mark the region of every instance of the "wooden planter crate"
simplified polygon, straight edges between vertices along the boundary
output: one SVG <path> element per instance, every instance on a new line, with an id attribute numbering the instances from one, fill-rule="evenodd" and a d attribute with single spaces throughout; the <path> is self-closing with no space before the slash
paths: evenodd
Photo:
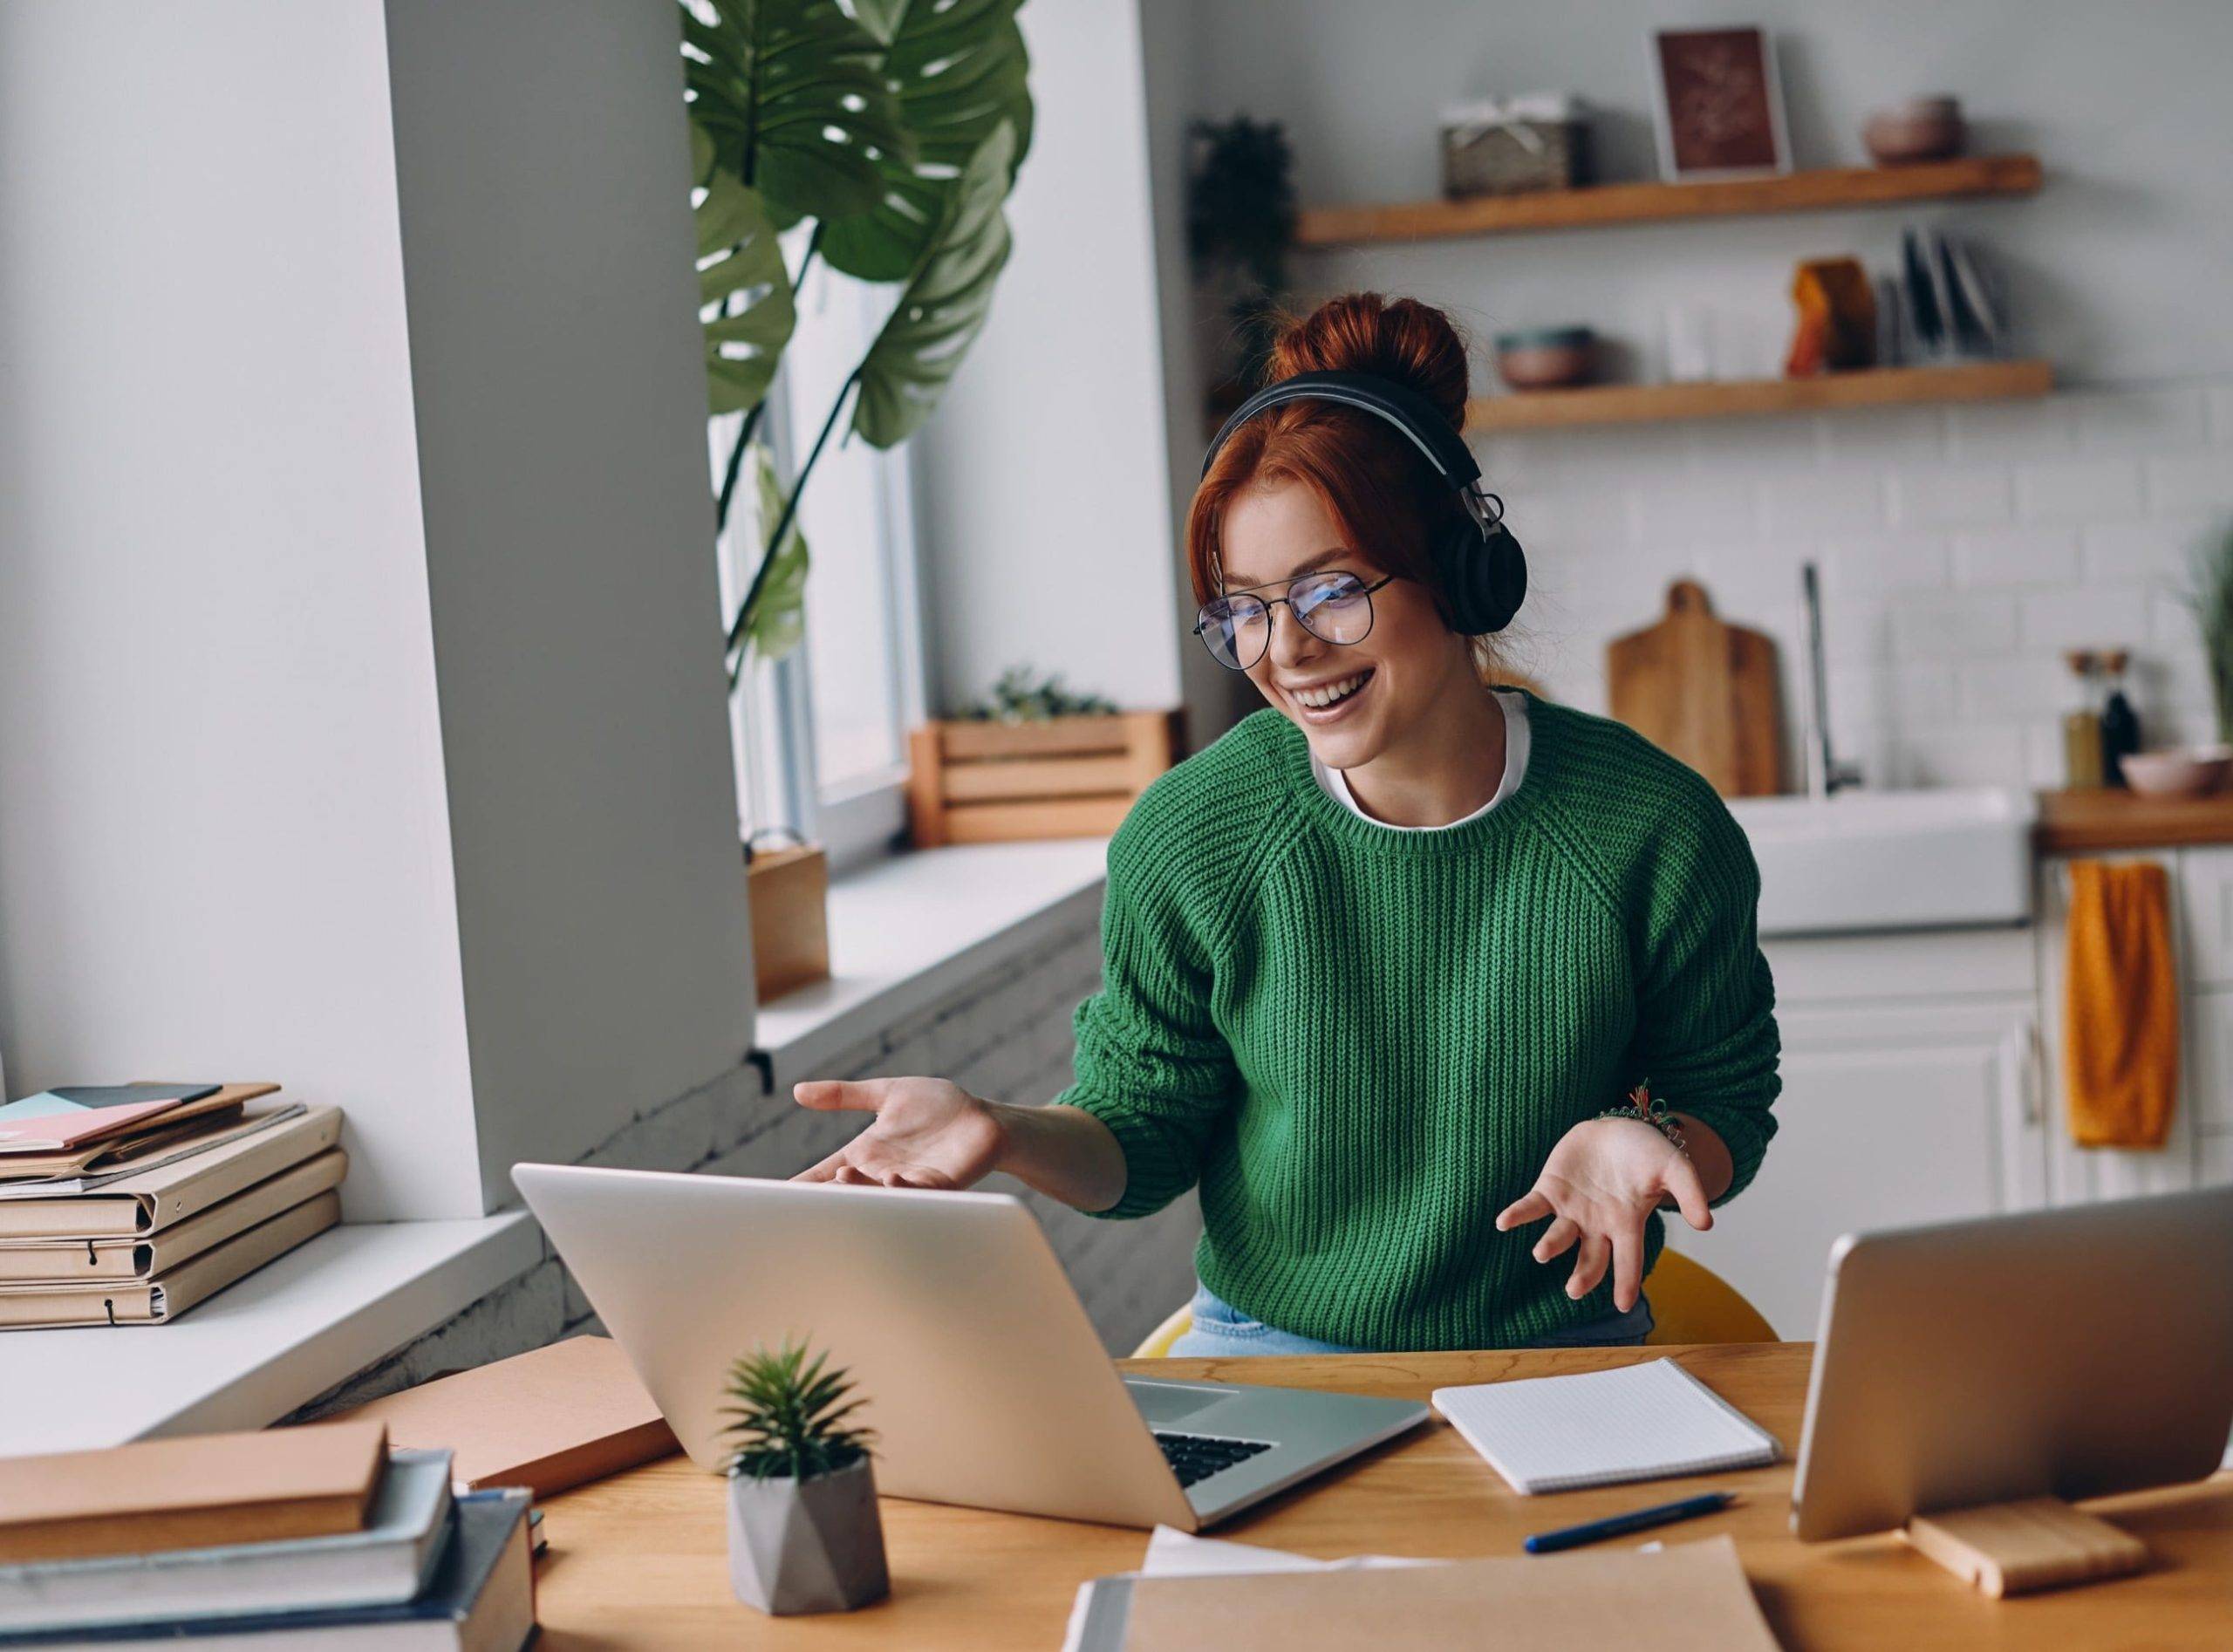
<path id="1" fill-rule="evenodd" d="M 748 863 L 748 905 L 758 1002 L 763 1004 L 791 990 L 830 976 L 826 910 L 829 879 L 827 858 L 823 848 L 812 845 L 761 850 Z"/>
<path id="2" fill-rule="evenodd" d="M 931 723 L 911 734 L 909 802 L 912 839 L 916 846 L 1111 835 L 1141 791 L 1174 761 L 1178 742 L 1178 713 L 1171 710 L 1053 719 L 1037 722 L 954 720 Z"/>

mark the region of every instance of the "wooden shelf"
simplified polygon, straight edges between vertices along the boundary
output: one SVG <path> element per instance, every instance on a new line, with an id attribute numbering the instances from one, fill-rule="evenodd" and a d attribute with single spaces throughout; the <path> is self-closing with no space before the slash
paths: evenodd
<path id="1" fill-rule="evenodd" d="M 2146 798 L 2120 788 L 2041 791 L 2033 841 L 2039 854 L 2064 854 L 2233 843 L 2233 795 L 2221 794 L 2189 798 Z"/>
<path id="2" fill-rule="evenodd" d="M 2052 366 L 2044 360 L 2024 360 L 1848 371 L 1802 379 L 1648 385 L 1614 385 L 1513 393 L 1470 400 L 1465 427 L 1472 434 L 1547 428 L 1781 413 L 1832 408 L 2003 399 L 2045 395 L 2052 386 Z"/>
<path id="3" fill-rule="evenodd" d="M 2028 195 L 2039 188 L 2042 170 L 2036 155 L 1968 157 L 1902 167 L 1823 169 L 1757 178 L 1676 183 L 1615 183 L 1565 191 L 1392 204 L 1339 206 L 1303 209 L 1298 215 L 1295 242 L 1303 247 L 1526 232 L 1717 216 L 1885 205 L 1951 198 Z"/>

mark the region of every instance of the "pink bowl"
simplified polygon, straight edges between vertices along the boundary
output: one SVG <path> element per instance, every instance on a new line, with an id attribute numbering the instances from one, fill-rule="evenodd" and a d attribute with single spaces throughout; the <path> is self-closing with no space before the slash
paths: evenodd
<path id="1" fill-rule="evenodd" d="M 2233 747 L 2214 746 L 2130 754 L 2123 759 L 2122 772 L 2132 790 L 2143 796 L 2169 798 L 2198 796 L 2221 788 L 2233 766 Z"/>

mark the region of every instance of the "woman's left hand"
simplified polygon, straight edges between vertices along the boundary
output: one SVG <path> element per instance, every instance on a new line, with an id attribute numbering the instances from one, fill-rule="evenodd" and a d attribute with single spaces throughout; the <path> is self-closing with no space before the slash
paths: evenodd
<path id="1" fill-rule="evenodd" d="M 1549 1215 L 1554 1219 L 1532 1250 L 1535 1260 L 1547 1263 L 1578 1246 L 1577 1259 L 1565 1289 L 1570 1298 L 1580 1300 L 1613 1271 L 1615 1308 L 1627 1314 L 1642 1294 L 1646 1221 L 1650 1212 L 1670 1198 L 1693 1228 L 1704 1232 L 1712 1223 L 1706 1190 L 1696 1164 L 1656 1129 L 1638 1120 L 1610 1118 L 1588 1120 L 1572 1128 L 1555 1145 L 1531 1191 L 1499 1214 L 1495 1225 L 1500 1232 Z"/>

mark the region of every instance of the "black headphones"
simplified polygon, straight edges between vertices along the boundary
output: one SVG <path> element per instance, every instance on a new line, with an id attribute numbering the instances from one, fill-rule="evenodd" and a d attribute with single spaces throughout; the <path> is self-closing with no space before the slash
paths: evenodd
<path id="1" fill-rule="evenodd" d="M 1480 470 L 1463 437 L 1424 396 L 1404 386 L 1373 374 L 1333 372 L 1300 373 L 1268 386 L 1246 399 L 1225 422 L 1211 442 L 1202 467 L 1205 478 L 1219 449 L 1236 429 L 1260 413 L 1291 401 L 1309 399 L 1336 403 L 1372 413 L 1400 429 L 1458 495 L 1468 519 L 1437 536 L 1430 548 L 1440 597 L 1451 629 L 1466 636 L 1493 633 L 1507 626 L 1524 601 L 1527 580 L 1525 557 L 1518 541 L 1503 523 L 1502 501 L 1479 488 Z"/>

